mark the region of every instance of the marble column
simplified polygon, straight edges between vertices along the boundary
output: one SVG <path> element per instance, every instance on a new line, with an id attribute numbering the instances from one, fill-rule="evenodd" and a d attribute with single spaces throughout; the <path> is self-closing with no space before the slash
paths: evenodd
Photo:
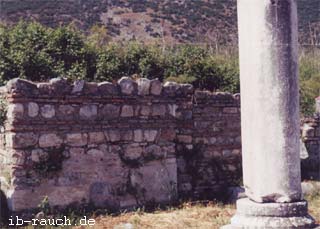
<path id="1" fill-rule="evenodd" d="M 301 179 L 299 149 L 299 101 L 298 78 L 298 49 L 297 12 L 296 0 L 238 0 L 238 18 L 240 62 L 242 144 L 244 184 L 247 198 L 237 201 L 237 213 L 232 219 L 230 228 L 311 228 L 314 222 L 307 212 L 307 203 L 303 200 L 301 188 Z"/>

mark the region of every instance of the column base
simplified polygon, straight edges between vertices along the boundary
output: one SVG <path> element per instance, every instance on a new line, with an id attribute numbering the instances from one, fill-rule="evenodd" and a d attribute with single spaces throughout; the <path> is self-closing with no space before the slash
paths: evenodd
<path id="1" fill-rule="evenodd" d="M 273 229 L 290 229 L 295 228 L 302 229 L 315 228 L 315 222 L 313 218 L 308 214 L 308 205 L 306 201 L 297 202 L 293 203 L 257 203 L 252 201 L 247 198 L 237 200 L 237 212 L 231 220 L 231 224 L 226 226 L 222 227 L 222 229 L 260 229 L 264 228 Z"/>

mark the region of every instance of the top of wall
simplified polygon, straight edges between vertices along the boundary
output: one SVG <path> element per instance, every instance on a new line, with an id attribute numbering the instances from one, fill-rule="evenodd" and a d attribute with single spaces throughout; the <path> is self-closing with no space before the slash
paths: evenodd
<path id="1" fill-rule="evenodd" d="M 225 92 L 217 92 L 213 93 L 208 91 L 195 91 L 193 86 L 190 84 L 180 84 L 173 82 L 166 82 L 164 84 L 157 79 L 150 80 L 145 78 L 134 80 L 128 77 L 123 77 L 115 83 L 107 82 L 96 83 L 94 82 L 87 82 L 83 80 L 77 80 L 73 82 L 63 78 L 56 78 L 52 79 L 48 82 L 37 83 L 18 78 L 10 80 L 5 86 L 0 88 L 0 93 L 12 98 L 43 98 L 79 97 L 146 97 L 150 96 L 155 97 L 169 97 L 173 98 L 178 97 L 182 98 L 194 96 L 194 98 L 200 101 L 209 99 L 218 100 L 227 100 L 235 102 L 235 100 L 239 101 L 239 94 L 232 95 L 232 94 Z"/>

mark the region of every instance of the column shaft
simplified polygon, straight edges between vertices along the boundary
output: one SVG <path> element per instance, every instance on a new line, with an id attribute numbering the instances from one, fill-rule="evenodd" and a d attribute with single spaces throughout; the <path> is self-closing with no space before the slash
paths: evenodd
<path id="1" fill-rule="evenodd" d="M 299 149 L 299 101 L 298 78 L 298 53 L 297 8 L 295 0 L 238 0 L 238 14 L 240 61 L 241 103 L 242 140 L 244 183 L 247 196 L 257 202 L 293 202 L 301 199 L 301 183 Z"/>

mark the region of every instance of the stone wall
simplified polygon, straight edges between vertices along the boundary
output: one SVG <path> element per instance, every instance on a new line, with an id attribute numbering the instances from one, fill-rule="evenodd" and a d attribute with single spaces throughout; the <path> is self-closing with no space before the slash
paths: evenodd
<path id="1" fill-rule="evenodd" d="M 313 118 L 308 118 L 304 120 L 303 119 L 301 131 L 302 129 L 302 140 L 304 143 L 306 147 L 308 155 L 306 155 L 306 159 L 302 159 L 301 165 L 302 169 L 302 179 L 320 180 L 320 119 L 319 115 L 317 115 Z"/>
<path id="2" fill-rule="evenodd" d="M 92 203 L 100 207 L 116 209 L 153 203 L 166 203 L 181 198 L 197 198 L 218 196 L 222 187 L 238 182 L 241 176 L 239 97 L 226 93 L 212 93 L 200 91 L 194 91 L 191 85 L 168 82 L 164 85 L 158 80 L 139 79 L 135 81 L 125 77 L 114 84 L 105 82 L 99 84 L 81 81 L 69 82 L 63 79 L 53 79 L 47 83 L 34 83 L 19 79 L 11 80 L 2 91 L 2 95 L 8 103 L 7 120 L 1 131 L 0 172 L 1 190 L 7 195 L 10 210 L 19 211 L 35 208 L 47 195 L 50 205 L 66 206 L 73 203 Z"/>

